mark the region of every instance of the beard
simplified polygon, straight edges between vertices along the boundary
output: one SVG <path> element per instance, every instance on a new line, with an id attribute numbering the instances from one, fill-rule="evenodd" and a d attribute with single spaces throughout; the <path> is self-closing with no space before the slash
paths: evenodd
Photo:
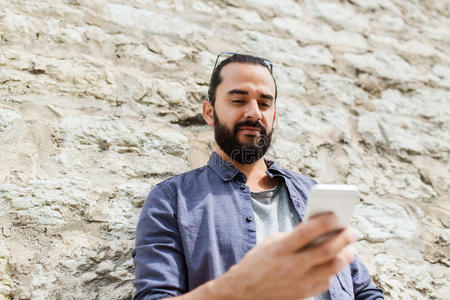
<path id="1" fill-rule="evenodd" d="M 270 145 L 272 136 L 273 128 L 268 134 L 266 129 L 259 121 L 253 122 L 249 120 L 239 122 L 234 125 L 233 130 L 230 130 L 226 125 L 221 123 L 214 109 L 213 111 L 214 121 L 214 128 L 215 140 L 219 146 L 231 159 L 240 163 L 241 164 L 251 164 L 263 157 Z M 241 143 L 237 136 L 241 126 L 252 126 L 260 129 L 260 135 L 253 138 L 253 140 L 247 143 Z"/>

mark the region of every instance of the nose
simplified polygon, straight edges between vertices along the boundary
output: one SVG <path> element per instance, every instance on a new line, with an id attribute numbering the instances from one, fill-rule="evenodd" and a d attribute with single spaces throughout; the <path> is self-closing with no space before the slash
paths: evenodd
<path id="1" fill-rule="evenodd" d="M 249 102 L 246 108 L 245 115 L 245 119 L 249 119 L 254 121 L 258 121 L 262 119 L 262 117 L 260 109 L 257 101 L 255 100 L 253 101 L 249 101 Z"/>

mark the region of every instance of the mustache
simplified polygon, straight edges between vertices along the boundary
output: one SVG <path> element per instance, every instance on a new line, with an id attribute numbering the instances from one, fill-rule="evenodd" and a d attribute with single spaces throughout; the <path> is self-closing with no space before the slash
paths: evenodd
<path id="1" fill-rule="evenodd" d="M 240 127 L 249 126 L 260 128 L 261 134 L 266 134 L 267 132 L 264 126 L 258 121 L 245 120 L 245 121 L 238 122 L 234 127 L 234 129 L 233 131 L 235 135 L 238 131 Z"/>

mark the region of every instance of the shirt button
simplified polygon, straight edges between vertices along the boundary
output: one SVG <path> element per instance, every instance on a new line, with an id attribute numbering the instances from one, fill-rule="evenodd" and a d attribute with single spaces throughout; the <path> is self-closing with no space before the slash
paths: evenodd
<path id="1" fill-rule="evenodd" d="M 242 189 L 240 190 L 245 190 L 246 189 L 246 185 L 244 184 L 242 184 L 240 188 Z"/>
<path id="2" fill-rule="evenodd" d="M 251 216 L 247 216 L 246 219 L 247 222 L 251 222 L 252 221 L 252 217 Z"/>

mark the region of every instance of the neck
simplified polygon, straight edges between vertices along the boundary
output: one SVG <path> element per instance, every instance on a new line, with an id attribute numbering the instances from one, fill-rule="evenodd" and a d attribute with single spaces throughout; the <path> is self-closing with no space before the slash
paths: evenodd
<path id="1" fill-rule="evenodd" d="M 263 158 L 261 158 L 251 164 L 242 164 L 234 160 L 229 156 L 218 146 L 216 146 L 216 151 L 219 156 L 223 159 L 231 164 L 245 175 L 247 179 L 247 185 L 249 185 L 250 189 L 255 192 L 267 189 L 273 188 L 276 183 L 276 180 L 270 178 L 266 173 L 267 167 L 265 163 Z"/>

